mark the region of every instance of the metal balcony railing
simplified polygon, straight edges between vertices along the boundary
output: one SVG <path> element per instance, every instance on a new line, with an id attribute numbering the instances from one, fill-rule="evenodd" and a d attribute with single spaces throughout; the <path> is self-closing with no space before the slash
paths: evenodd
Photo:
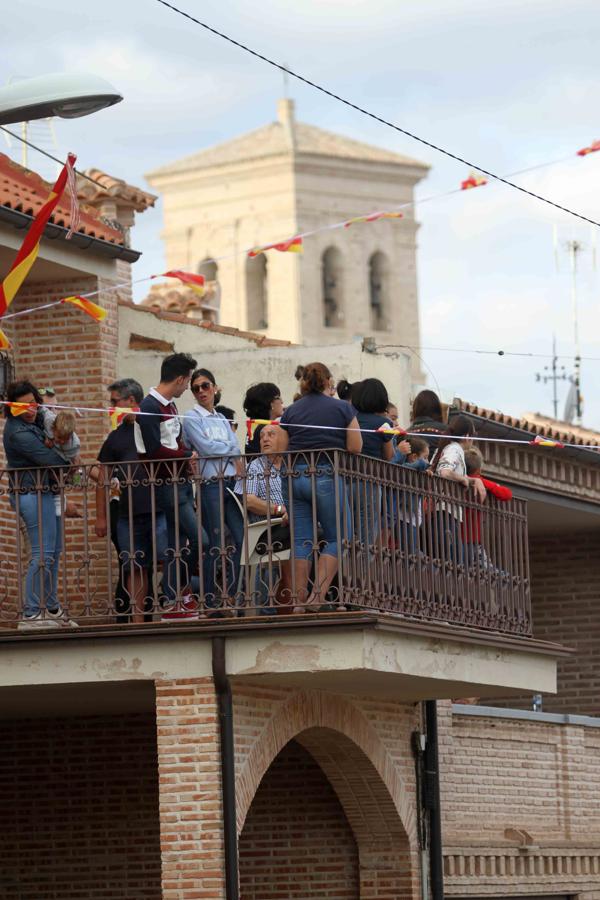
<path id="1" fill-rule="evenodd" d="M 187 462 L 137 462 L 48 470 L 0 470 L 2 558 L 0 562 L 0 626 L 25 628 L 124 622 L 174 621 L 207 617 L 299 615 L 305 612 L 373 611 L 522 635 L 531 634 L 527 523 L 525 502 L 517 500 L 501 503 L 488 496 L 482 505 L 462 485 L 382 461 L 333 450 L 262 458 L 257 462 L 241 457 L 236 478 L 225 477 L 223 460 L 199 460 L 192 469 Z"/>

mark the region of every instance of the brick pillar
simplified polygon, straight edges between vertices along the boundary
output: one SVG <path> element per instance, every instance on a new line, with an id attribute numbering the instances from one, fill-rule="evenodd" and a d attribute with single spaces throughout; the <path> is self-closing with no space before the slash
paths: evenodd
<path id="1" fill-rule="evenodd" d="M 11 306 L 11 312 L 34 308 L 74 294 L 100 291 L 93 299 L 109 312 L 107 318 L 100 324 L 70 305 L 60 305 L 9 320 L 2 325 L 11 341 L 16 377 L 29 379 L 38 387 L 50 385 L 57 391 L 57 402 L 64 405 L 108 407 L 107 385 L 116 378 L 118 346 L 118 296 L 129 299 L 131 290 L 126 286 L 117 292 L 103 290 L 129 278 L 129 265 L 119 263 L 111 280 L 83 274 L 64 280 L 26 281 Z M 93 596 L 95 603 L 95 616 L 113 612 L 108 592 L 106 542 L 95 539 L 92 514 L 94 507 L 92 483 L 84 496 L 81 490 L 71 492 L 72 499 L 90 519 L 85 537 L 82 519 L 65 519 L 65 544 L 59 576 L 59 600 L 68 603 L 71 614 L 76 618 L 83 610 L 82 594 Z M 3 558 L 0 564 L 0 626 L 18 617 L 17 552 L 15 533 L 15 516 L 8 504 L 6 478 L 0 484 L 0 539 L 3 549 Z M 100 447 L 110 428 L 108 415 L 84 413 L 77 423 L 77 432 L 81 440 L 82 462 L 95 462 Z M 22 581 L 28 558 L 27 541 L 23 539 L 21 553 Z M 4 454 L 0 452 L 0 464 L 4 464 Z"/>
<path id="2" fill-rule="evenodd" d="M 159 787 L 159 803 L 163 899 L 168 900 L 225 900 L 225 889 L 220 764 L 220 748 L 217 703 L 212 677 L 156 682 L 156 708 Z"/>

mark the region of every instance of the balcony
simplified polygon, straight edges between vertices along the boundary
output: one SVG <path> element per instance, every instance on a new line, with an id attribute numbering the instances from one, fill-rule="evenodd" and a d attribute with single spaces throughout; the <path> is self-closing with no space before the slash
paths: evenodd
<path id="1" fill-rule="evenodd" d="M 556 646 L 538 643 L 532 637 L 526 504 L 521 500 L 499 503 L 489 496 L 482 506 L 461 485 L 373 459 L 330 450 L 271 459 L 261 473 L 249 473 L 250 459 L 243 460 L 237 487 L 204 459 L 193 473 L 165 461 L 82 467 L 75 476 L 65 470 L 3 470 L 0 474 L 4 558 L 0 594 L 0 640 L 10 643 L 13 656 L 0 667 L 0 685 L 30 683 L 13 675 L 35 654 L 38 666 L 33 684 L 153 680 L 157 672 L 177 678 L 210 666 L 210 634 L 227 634 L 230 675 L 250 681 L 352 691 L 368 687 L 371 692 L 417 700 L 428 697 L 493 696 L 496 691 L 555 690 Z M 22 511 L 41 533 L 39 561 L 32 567 Z M 62 548 L 55 577 L 47 530 L 54 525 L 52 504 L 63 513 L 55 520 Z M 97 537 L 97 517 L 107 522 L 105 535 Z M 170 526 L 165 531 L 164 508 L 170 508 Z M 94 667 L 86 661 L 93 651 Z M 62 612 L 53 616 L 58 601 Z"/>

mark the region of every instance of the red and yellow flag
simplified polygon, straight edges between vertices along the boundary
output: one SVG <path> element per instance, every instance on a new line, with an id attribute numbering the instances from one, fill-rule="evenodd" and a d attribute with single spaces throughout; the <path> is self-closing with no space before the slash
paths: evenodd
<path id="1" fill-rule="evenodd" d="M 69 170 L 75 165 L 76 155 L 68 154 L 67 162 L 63 167 L 46 201 L 35 217 L 26 235 L 9 272 L 0 286 L 0 318 L 6 314 L 7 310 L 38 256 L 40 240 L 50 217 L 58 204 L 67 184 Z"/>
<path id="2" fill-rule="evenodd" d="M 473 172 L 471 172 L 468 178 L 461 182 L 461 190 L 466 190 L 482 186 L 488 183 L 486 178 Z"/>
<path id="3" fill-rule="evenodd" d="M 186 272 L 182 270 L 170 270 L 159 276 L 152 276 L 155 277 L 169 277 L 176 278 L 189 287 L 201 296 L 205 293 L 205 275 Z"/>
<path id="4" fill-rule="evenodd" d="M 588 146 L 581 149 L 577 151 L 577 155 L 582 157 L 590 154 L 596 152 L 600 151 L 600 140 L 595 140 Z"/>
<path id="5" fill-rule="evenodd" d="M 112 430 L 115 430 L 122 422 L 125 416 L 139 412 L 139 407 L 135 407 L 131 408 L 127 407 L 112 407 L 108 409 Z"/>
<path id="6" fill-rule="evenodd" d="M 282 252 L 288 252 L 303 253 L 303 239 L 299 236 L 295 237 L 283 242 L 271 244 L 255 248 L 248 252 L 248 258 L 254 258 L 260 254 L 272 249 Z"/>
<path id="7" fill-rule="evenodd" d="M 373 222 L 382 219 L 398 219 L 403 218 L 403 213 L 399 212 L 381 212 L 365 216 L 355 217 L 344 223 L 344 227 L 347 228 L 354 224 Z"/>
<path id="8" fill-rule="evenodd" d="M 61 303 L 69 303 L 79 308 L 95 320 L 95 321 L 100 322 L 104 320 L 107 316 L 107 311 L 87 298 L 79 296 L 72 296 L 61 299 Z"/>
<path id="9" fill-rule="evenodd" d="M 19 416 L 23 414 L 31 411 L 32 412 L 37 410 L 37 404 L 25 402 L 14 401 L 7 404 L 13 416 Z"/>
<path id="10" fill-rule="evenodd" d="M 5 333 L 0 329 L 0 350 L 5 350 L 9 349 L 11 345 L 9 340 Z"/>
<path id="11" fill-rule="evenodd" d="M 564 448 L 564 443 L 549 438 L 545 438 L 540 435 L 537 435 L 534 440 L 530 441 L 530 444 L 537 446 L 551 448 Z"/>

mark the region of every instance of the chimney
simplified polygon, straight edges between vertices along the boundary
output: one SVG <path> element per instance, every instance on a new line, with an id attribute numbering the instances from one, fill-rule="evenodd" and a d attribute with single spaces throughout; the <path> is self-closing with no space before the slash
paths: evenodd
<path id="1" fill-rule="evenodd" d="M 295 105 L 294 100 L 287 98 L 283 98 L 278 100 L 277 111 L 278 120 L 284 129 L 289 146 L 293 151 L 295 148 Z"/>

